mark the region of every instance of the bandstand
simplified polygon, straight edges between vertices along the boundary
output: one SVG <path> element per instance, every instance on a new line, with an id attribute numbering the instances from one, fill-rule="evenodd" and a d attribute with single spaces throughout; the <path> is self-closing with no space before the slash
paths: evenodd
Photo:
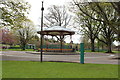
<path id="1" fill-rule="evenodd" d="M 41 36 L 47 35 L 51 35 L 49 36 L 55 37 L 60 41 L 60 45 L 53 45 L 50 47 L 49 48 L 50 45 L 47 45 L 43 47 L 43 51 L 45 51 L 50 52 L 48 51 L 53 52 L 72 52 L 73 51 L 72 46 L 71 48 L 69 44 L 69 46 L 65 46 L 63 43 L 65 36 L 70 35 L 71 38 L 73 34 L 74 36 L 75 32 L 67 28 L 65 28 L 61 26 L 54 26 L 49 28 L 48 28 L 42 31 L 38 31 L 37 33 L 43 35 Z M 72 42 L 72 41 L 71 40 L 71 42 Z"/>

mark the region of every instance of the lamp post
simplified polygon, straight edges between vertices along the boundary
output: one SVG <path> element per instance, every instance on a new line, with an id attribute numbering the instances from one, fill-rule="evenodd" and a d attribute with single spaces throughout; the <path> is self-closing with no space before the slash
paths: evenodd
<path id="1" fill-rule="evenodd" d="M 43 1 L 42 2 L 41 14 L 41 33 L 43 31 L 43 13 L 44 9 L 43 5 Z M 43 35 L 41 34 L 41 48 L 40 46 L 41 50 L 40 56 L 41 54 L 40 58 L 41 56 L 40 60 L 42 62 L 43 61 L 42 58 L 43 46 Z"/>
<path id="2" fill-rule="evenodd" d="M 84 64 L 84 46 L 83 37 L 81 37 L 80 50 L 80 63 L 83 64 Z"/>

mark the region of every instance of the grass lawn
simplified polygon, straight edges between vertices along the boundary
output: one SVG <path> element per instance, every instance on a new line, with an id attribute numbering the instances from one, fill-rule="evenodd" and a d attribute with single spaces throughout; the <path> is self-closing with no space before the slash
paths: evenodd
<path id="1" fill-rule="evenodd" d="M 71 63 L 54 62 L 46 62 L 40 63 L 40 62 L 24 61 L 3 61 L 3 75 L 2 73 L 3 78 L 118 78 L 118 65 L 106 64 L 87 64 Z"/>
<path id="2" fill-rule="evenodd" d="M 107 51 L 98 51 L 100 52 L 96 51 L 92 53 L 105 53 Z M 85 50 L 85 52 L 93 52 L 90 50 Z"/>
<path id="3" fill-rule="evenodd" d="M 113 51 L 113 53 L 120 53 L 120 51 Z"/>
<path id="4" fill-rule="evenodd" d="M 4 51 L 33 51 L 33 49 L 24 49 L 26 50 L 18 49 L 1 49 Z"/>
<path id="5" fill-rule="evenodd" d="M 106 53 L 106 51 L 98 51 L 100 52 L 96 51 L 92 53 Z M 114 53 L 120 53 L 120 51 L 111 51 Z M 93 52 L 90 50 L 85 50 L 85 52 Z"/>

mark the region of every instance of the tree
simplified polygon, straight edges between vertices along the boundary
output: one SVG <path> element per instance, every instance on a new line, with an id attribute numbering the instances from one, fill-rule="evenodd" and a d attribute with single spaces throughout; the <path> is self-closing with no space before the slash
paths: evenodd
<path id="1" fill-rule="evenodd" d="M 83 39 L 85 51 L 86 50 L 88 49 L 89 51 L 91 48 L 91 46 L 90 39 L 84 35 Z M 81 38 L 80 39 L 81 41 Z"/>
<path id="2" fill-rule="evenodd" d="M 119 42 L 120 40 L 120 26 L 119 28 L 120 24 L 120 20 L 119 11 L 120 2 L 114 2 L 116 3 L 110 2 L 112 3 L 108 2 L 89 2 L 86 4 L 87 3 L 82 3 L 89 6 L 89 10 L 91 10 L 95 11 L 96 14 L 98 14 L 98 17 L 96 17 L 92 16 L 85 12 L 87 11 L 86 10 L 81 8 L 85 6 L 83 5 L 84 6 L 80 5 L 83 4 L 79 1 L 77 1 L 73 0 L 75 6 L 76 5 L 79 9 L 80 10 L 87 16 L 94 20 L 95 20 L 106 23 L 108 26 L 109 24 L 109 26 L 115 33 L 116 34 L 117 34 Z"/>
<path id="3" fill-rule="evenodd" d="M 23 27 L 21 26 L 23 21 L 27 19 L 26 14 L 28 14 L 28 9 L 29 11 L 30 5 L 26 2 L 25 2 L 22 0 L 0 0 L 0 7 L 1 5 L 0 10 L 1 15 L 0 19 L 1 23 L 0 21 L 0 27 L 9 27 L 13 29 L 17 29 Z"/>
<path id="4" fill-rule="evenodd" d="M 44 16 L 46 21 L 44 24 L 46 27 L 56 26 L 60 26 L 67 27 L 68 26 L 71 19 L 71 15 L 68 14 L 65 6 L 60 6 L 52 5 L 52 6 L 48 8 L 48 12 L 49 10 L 48 14 L 47 14 Z"/>
<path id="5" fill-rule="evenodd" d="M 120 17 L 120 1 L 118 2 L 111 2 L 111 3 L 113 7 L 117 12 Z"/>
<path id="6" fill-rule="evenodd" d="M 100 27 L 101 25 L 101 32 L 100 32 L 103 37 L 104 41 L 99 39 L 100 38 L 96 37 L 101 41 L 106 44 L 108 48 L 108 52 L 112 53 L 110 52 L 112 52 L 111 49 L 111 45 L 114 40 L 114 36 L 115 38 L 114 33 L 115 35 L 114 31 L 116 29 L 120 30 L 118 28 L 118 26 L 112 24 L 112 22 L 117 22 L 118 20 L 117 15 L 115 11 L 111 5 L 109 4 L 111 3 L 98 3 L 92 2 L 94 3 L 88 3 L 84 5 L 82 5 L 78 2 L 73 1 L 75 2 L 74 3 L 78 8 L 78 10 L 82 12 L 86 17 L 88 17 L 94 21 L 97 21 L 101 23 Z M 93 14 L 95 15 L 88 14 L 90 13 L 87 13 L 91 11 L 93 11 Z M 117 32 L 116 34 L 118 34 Z M 113 28 L 114 26 L 114 29 Z"/>
<path id="7" fill-rule="evenodd" d="M 97 21 L 90 18 L 91 17 L 86 17 L 86 15 L 82 14 L 79 10 L 79 13 L 77 10 L 76 15 L 77 15 L 75 19 L 75 23 L 76 22 L 81 25 L 79 26 L 81 27 L 80 30 L 81 31 L 84 33 L 85 37 L 88 37 L 90 39 L 91 45 L 91 51 L 94 52 L 95 50 L 95 45 L 94 47 L 95 40 L 97 37 L 101 29 L 100 26 L 101 23 Z M 95 12 L 91 11 L 86 12 L 92 15 L 94 15 L 94 13 Z M 77 26 L 76 28 L 78 28 Z M 86 7 L 87 7 L 87 6 L 86 5 Z"/>
<path id="8" fill-rule="evenodd" d="M 45 21 L 44 26 L 46 27 L 59 26 L 65 27 L 65 28 L 70 25 L 70 21 L 72 17 L 72 16 L 68 14 L 67 9 L 65 6 L 61 6 L 53 5 L 52 6 L 48 8 L 48 12 L 49 10 L 48 14 L 45 15 L 45 17 L 44 15 L 45 19 L 44 23 Z M 56 37 L 59 41 L 62 41 L 66 38 L 64 37 L 61 38 L 57 36 L 52 36 L 52 37 Z"/>
<path id="9" fill-rule="evenodd" d="M 96 14 L 99 14 L 101 18 L 98 19 L 104 20 L 102 22 L 109 26 L 115 33 L 113 34 L 116 34 L 118 38 L 118 41 L 120 41 L 120 26 L 119 28 L 120 24 L 120 17 L 118 11 L 109 3 L 90 3 L 90 7 L 94 12 L 95 10 Z M 96 9 L 93 7 L 97 6 Z M 118 2 L 115 4 L 120 4 Z"/>
<path id="10" fill-rule="evenodd" d="M 112 23 L 118 27 L 116 30 L 113 30 L 118 34 L 117 37 L 117 41 L 120 41 L 120 1 L 118 2 L 113 2 L 111 3 L 113 7 L 116 11 L 118 14 L 118 18 L 117 22 L 114 22 Z M 114 27 L 113 26 L 113 28 L 114 28 Z"/>
<path id="11" fill-rule="evenodd" d="M 30 44 L 34 44 L 36 47 L 37 48 L 41 47 L 40 46 L 40 39 L 36 33 L 28 43 Z"/>
<path id="12" fill-rule="evenodd" d="M 111 50 L 112 42 L 113 42 L 115 38 L 114 33 L 115 35 L 114 29 L 119 29 L 116 27 L 119 27 L 110 23 L 113 22 L 117 22 L 118 20 L 116 12 L 112 7 L 110 4 L 111 3 L 94 3 L 94 5 L 90 5 L 91 9 L 97 13 L 98 14 L 99 12 L 101 19 L 102 20 L 104 20 L 100 23 L 103 23 L 101 25 L 102 29 L 101 30 L 101 34 L 100 34 L 103 38 L 103 40 L 97 39 L 99 40 L 106 44 L 108 48 L 108 51 L 106 51 L 110 53 L 113 51 Z M 97 6 L 95 10 L 95 8 L 92 7 L 94 7 Z"/>
<path id="13" fill-rule="evenodd" d="M 88 18 L 89 19 L 85 19 L 84 22 L 84 23 L 85 24 L 81 25 L 82 29 L 81 31 L 83 32 L 85 36 L 89 38 L 91 43 L 91 51 L 94 52 L 95 50 L 95 40 L 97 37 L 99 33 L 101 28 L 100 27 L 100 23 L 96 21 L 92 20 Z"/>
<path id="14" fill-rule="evenodd" d="M 112 53 L 111 46 L 112 48 L 112 44 L 115 39 L 114 33 L 112 29 L 104 23 L 100 26 L 102 26 L 100 36 L 101 34 L 102 39 L 101 40 L 98 36 L 97 39 L 107 45 L 108 51 L 106 52 L 111 53 Z"/>
<path id="15" fill-rule="evenodd" d="M 16 43 L 17 41 L 15 36 L 12 31 L 7 30 L 3 29 L 1 29 L 0 32 L 1 32 L 0 35 L 2 36 L 1 43 L 3 44 L 7 44 L 12 45 Z"/>
<path id="16" fill-rule="evenodd" d="M 17 36 L 18 38 L 22 49 L 25 50 L 25 47 L 26 45 L 34 36 L 35 35 L 33 27 L 34 27 L 33 23 L 29 20 L 28 20 L 22 24 L 23 28 L 19 29 L 17 32 Z"/>

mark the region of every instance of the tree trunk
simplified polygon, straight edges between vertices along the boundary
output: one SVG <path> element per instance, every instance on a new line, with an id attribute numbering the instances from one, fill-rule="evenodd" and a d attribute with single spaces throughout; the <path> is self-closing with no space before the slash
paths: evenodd
<path id="1" fill-rule="evenodd" d="M 99 51 L 99 40 L 98 43 L 97 47 L 98 45 L 98 53 Z"/>
<path id="2" fill-rule="evenodd" d="M 95 52 L 94 41 L 94 39 L 91 39 L 91 51 L 94 52 Z"/>
<path id="3" fill-rule="evenodd" d="M 112 41 L 110 37 L 110 34 L 107 41 L 107 49 L 108 49 L 107 53 L 112 53 L 112 49 L 111 51 L 112 45 Z"/>
<path id="4" fill-rule="evenodd" d="M 22 45 L 22 50 L 25 50 L 25 44 Z"/>
<path id="5" fill-rule="evenodd" d="M 104 47 L 102 43 L 102 47 L 101 45 L 102 49 L 103 52 Z"/>
<path id="6" fill-rule="evenodd" d="M 107 46 L 108 48 L 107 54 L 108 53 L 112 53 L 111 45 L 110 41 Z"/>

